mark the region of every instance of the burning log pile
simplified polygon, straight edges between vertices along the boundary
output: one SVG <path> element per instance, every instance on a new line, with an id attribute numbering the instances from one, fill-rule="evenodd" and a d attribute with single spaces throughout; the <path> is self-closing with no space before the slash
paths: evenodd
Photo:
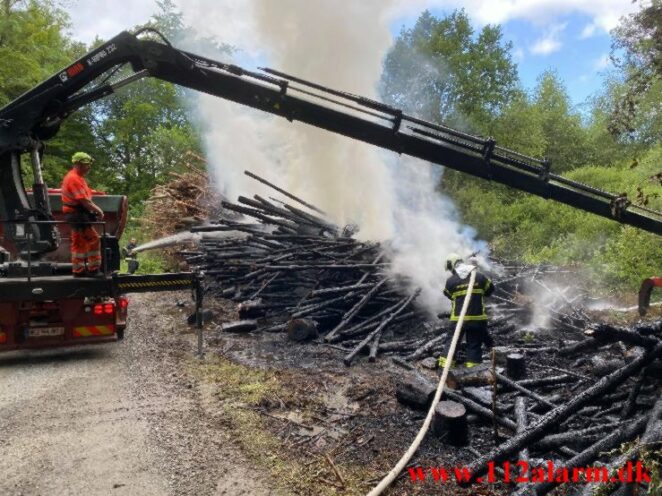
<path id="1" fill-rule="evenodd" d="M 464 446 L 476 457 L 469 465 L 475 478 L 487 472 L 490 462 L 525 461 L 532 468 L 552 460 L 556 467 L 574 468 L 603 465 L 608 472 L 638 458 L 659 452 L 662 438 L 662 362 L 662 321 L 626 328 L 595 322 L 582 306 L 582 296 L 551 282 L 566 276 L 558 268 L 495 264 L 494 282 L 497 289 L 491 299 L 491 332 L 496 342 L 491 363 L 468 369 L 461 367 L 453 369 L 443 404 L 437 407 L 434 432 L 449 444 Z M 237 203 L 223 202 L 223 209 L 251 218 L 250 222 L 220 217 L 214 224 L 191 229 L 204 234 L 197 250 L 181 252 L 188 262 L 205 270 L 210 294 L 238 302 L 241 321 L 222 325 L 222 332 L 285 332 L 294 342 L 315 339 L 341 351 L 348 367 L 363 352 L 373 362 L 378 355 L 391 355 L 395 363 L 409 370 L 396 387 L 397 400 L 418 410 L 428 408 L 434 394 L 436 358 L 454 330 L 446 318 L 433 318 L 414 304 L 420 291 L 389 273 L 388 246 L 355 240 L 351 225 L 342 229 L 328 222 L 321 210 L 254 175 L 246 173 L 290 198 L 297 206 L 269 197 L 240 197 Z M 545 495 L 556 487 L 552 482 L 524 486 L 517 494 Z M 605 454 L 626 442 L 632 442 L 627 453 Z M 546 316 L 544 325 L 537 322 L 537 313 Z"/>
<path id="2" fill-rule="evenodd" d="M 523 347 L 517 344 L 495 348 L 495 363 L 474 368 L 453 370 L 452 388 L 446 392 L 444 405 L 453 404 L 473 415 L 472 435 L 454 441 L 455 445 L 466 446 L 477 457 L 467 466 L 475 479 L 487 473 L 491 462 L 498 464 L 508 461 L 521 472 L 523 462 L 527 463 L 524 475 L 535 484 L 513 489 L 513 494 L 543 496 L 557 487 L 560 482 L 573 482 L 573 469 L 596 467 L 592 482 L 607 481 L 618 476 L 617 470 L 641 458 L 654 475 L 658 467 L 662 444 L 662 320 L 628 329 L 604 324 L 590 324 L 585 333 L 587 339 L 554 347 Z M 437 388 L 434 380 L 415 371 L 398 384 L 397 398 L 412 408 L 427 409 Z M 583 483 L 571 490 L 566 483 L 563 494 L 590 495 L 597 485 Z M 558 481 L 548 481 L 549 466 L 568 469 L 554 474 Z M 620 484 L 612 484 L 606 494 L 619 489 Z M 576 482 L 586 482 L 584 473 Z M 630 443 L 625 451 L 620 448 L 624 443 Z"/>
<path id="3" fill-rule="evenodd" d="M 413 306 L 419 290 L 405 291 L 406 284 L 390 275 L 384 247 L 377 243 L 362 242 L 353 238 L 355 226 L 340 228 L 325 220 L 323 211 L 248 172 L 249 176 L 267 184 L 297 203 L 297 207 L 272 198 L 267 199 L 255 194 L 254 198 L 238 197 L 238 203 L 221 202 L 224 209 L 253 219 L 258 222 L 242 222 L 220 218 L 214 224 L 192 228 L 193 232 L 210 233 L 201 239 L 198 250 L 182 252 L 187 262 L 202 268 L 209 282 L 209 291 L 217 297 L 227 298 L 239 303 L 239 315 L 245 321 L 223 325 L 223 330 L 239 332 L 258 329 L 270 332 L 286 332 L 293 341 L 304 341 L 324 333 L 323 342 L 347 351 L 343 362 L 349 366 L 360 352 L 366 352 L 372 362 L 379 353 L 413 353 L 428 341 L 422 333 L 414 337 L 407 333 L 408 328 L 425 329 L 430 336 L 436 332 L 426 313 Z"/>

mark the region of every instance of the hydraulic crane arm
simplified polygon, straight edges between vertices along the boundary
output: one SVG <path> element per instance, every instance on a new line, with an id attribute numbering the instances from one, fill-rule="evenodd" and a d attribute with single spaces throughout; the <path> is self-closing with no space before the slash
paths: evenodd
<path id="1" fill-rule="evenodd" d="M 37 212 L 27 204 L 18 168 L 18 154 L 29 152 L 36 156 L 42 141 L 54 136 L 64 118 L 80 107 L 110 94 L 119 87 L 146 76 L 150 76 L 226 99 L 292 120 L 296 120 L 399 153 L 403 153 L 469 174 L 496 182 L 658 234 L 662 234 L 662 213 L 632 204 L 625 197 L 614 195 L 551 173 L 549 163 L 497 146 L 493 140 L 471 135 L 405 115 L 402 111 L 363 97 L 334 90 L 268 69 L 257 72 L 248 71 L 234 65 L 222 63 L 177 49 L 168 43 L 141 38 L 136 34 L 123 32 L 0 110 L 0 216 L 12 219 L 48 215 L 46 202 L 36 202 Z M 95 80 L 128 63 L 134 74 L 118 82 L 94 84 Z M 43 232 L 38 234 L 45 252 L 49 247 Z M 36 178 L 39 163 L 33 160 Z"/>

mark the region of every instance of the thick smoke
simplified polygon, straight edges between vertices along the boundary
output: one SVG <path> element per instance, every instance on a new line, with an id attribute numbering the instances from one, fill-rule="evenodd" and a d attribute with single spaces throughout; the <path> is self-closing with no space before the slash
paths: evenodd
<path id="1" fill-rule="evenodd" d="M 206 127 L 205 135 L 209 158 L 216 178 L 231 198 L 241 194 L 264 193 L 259 184 L 244 176 L 242 171 L 247 169 L 275 182 L 323 209 L 339 225 L 354 223 L 360 226 L 359 238 L 392 242 L 395 273 L 412 278 L 412 285 L 423 286 L 422 300 L 432 312 L 447 308 L 440 293 L 444 280 L 443 261 L 450 252 L 467 254 L 475 250 L 476 244 L 470 232 L 455 219 L 453 205 L 435 191 L 442 169 L 414 159 L 405 159 L 371 146 L 298 123 L 293 123 L 208 96 L 201 96 L 196 107 Z M 199 0 L 180 4 L 187 23 L 200 28 L 200 36 L 210 36 L 238 47 L 234 62 L 244 66 L 266 65 L 330 87 L 378 99 L 376 91 L 382 68 L 382 60 L 392 41 L 388 24 L 406 3 L 401 0 L 367 0 L 360 2 L 285 0 L 257 0 L 243 2 Z"/>

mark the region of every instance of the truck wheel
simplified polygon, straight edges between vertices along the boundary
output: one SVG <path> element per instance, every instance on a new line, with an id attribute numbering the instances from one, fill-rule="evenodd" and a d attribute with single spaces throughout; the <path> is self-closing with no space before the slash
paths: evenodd
<path id="1" fill-rule="evenodd" d="M 125 329 L 123 328 L 119 329 L 119 327 L 116 331 L 118 341 L 120 341 L 124 339 L 124 333 Z"/>

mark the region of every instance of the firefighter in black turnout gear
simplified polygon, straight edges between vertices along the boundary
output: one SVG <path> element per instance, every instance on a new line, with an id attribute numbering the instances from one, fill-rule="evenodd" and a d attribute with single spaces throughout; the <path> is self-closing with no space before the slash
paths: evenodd
<path id="1" fill-rule="evenodd" d="M 466 336 L 467 346 L 466 350 L 467 360 L 464 366 L 472 367 L 482 362 L 482 348 L 483 342 L 488 349 L 492 347 L 493 342 L 488 332 L 488 320 L 483 299 L 494 292 L 494 286 L 491 280 L 483 274 L 477 271 L 471 296 L 467 293 L 472 265 L 464 264 L 462 259 L 458 255 L 450 254 L 446 262 L 446 269 L 453 274 L 447 279 L 444 291 L 444 295 L 450 299 L 452 303 L 450 319 L 453 323 L 458 321 L 466 296 L 470 298 L 461 333 Z M 439 360 L 439 366 L 443 367 L 446 363 L 446 359 L 450 346 L 449 340 Z"/>

